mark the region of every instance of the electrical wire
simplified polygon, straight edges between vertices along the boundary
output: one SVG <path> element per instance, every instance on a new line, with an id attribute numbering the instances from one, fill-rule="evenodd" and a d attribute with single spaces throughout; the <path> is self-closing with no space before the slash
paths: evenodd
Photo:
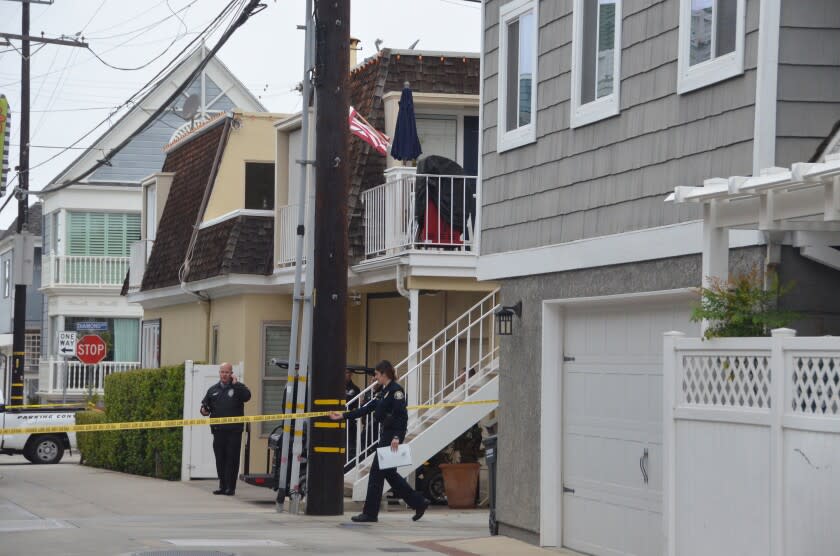
<path id="1" fill-rule="evenodd" d="M 57 158 L 71 148 L 76 146 L 82 141 L 94 133 L 98 128 L 107 123 L 123 108 L 131 104 L 135 104 L 136 99 L 141 96 L 145 96 L 146 92 L 169 67 L 181 62 L 180 57 L 187 49 L 201 38 L 205 34 L 212 34 L 219 25 L 229 14 L 232 9 L 238 4 L 242 4 L 245 0 L 231 0 L 228 4 L 201 33 L 179 52 L 172 60 L 144 85 L 127 100 L 109 114 L 99 123 L 83 135 L 64 150 L 56 153 L 43 161 L 29 167 L 28 172 L 29 172 Z M 84 179 L 89 173 L 84 176 L 75 180 Z M 206 62 L 199 66 L 203 69 Z M 195 76 L 192 74 L 190 80 Z M 99 167 L 98 163 L 95 168 Z"/>

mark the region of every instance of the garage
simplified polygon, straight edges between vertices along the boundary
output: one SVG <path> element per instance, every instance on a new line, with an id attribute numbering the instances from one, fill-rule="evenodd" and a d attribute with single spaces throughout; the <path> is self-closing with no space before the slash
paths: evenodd
<path id="1" fill-rule="evenodd" d="M 553 508 L 542 506 L 554 516 L 542 515 L 544 527 L 553 523 L 560 532 L 559 544 L 592 555 L 659 555 L 662 550 L 661 450 L 662 438 L 662 334 L 673 329 L 695 335 L 700 327 L 689 320 L 692 302 L 689 292 L 666 292 L 660 295 L 649 294 L 636 298 L 621 298 L 568 303 L 546 302 L 544 338 L 544 357 L 553 358 L 553 364 L 544 365 L 543 372 L 559 371 L 558 398 L 563 401 L 553 414 L 543 414 L 543 421 L 554 419 L 561 424 L 542 436 L 548 452 L 557 455 L 552 473 L 561 475 L 548 483 L 556 485 L 560 500 Z M 549 345 L 552 334 L 556 348 Z M 552 471 L 542 469 L 542 477 Z"/>

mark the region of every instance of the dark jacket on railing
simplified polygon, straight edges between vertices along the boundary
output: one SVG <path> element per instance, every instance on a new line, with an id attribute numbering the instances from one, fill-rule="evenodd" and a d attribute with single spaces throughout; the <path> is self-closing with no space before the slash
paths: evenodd
<path id="1" fill-rule="evenodd" d="M 398 438 L 401 444 L 404 440 L 408 422 L 406 397 L 403 389 L 396 381 L 392 381 L 384 387 L 367 403 L 361 407 L 344 413 L 344 419 L 355 419 L 373 413 L 374 419 L 380 426 L 379 447 L 391 445 L 393 438 Z"/>

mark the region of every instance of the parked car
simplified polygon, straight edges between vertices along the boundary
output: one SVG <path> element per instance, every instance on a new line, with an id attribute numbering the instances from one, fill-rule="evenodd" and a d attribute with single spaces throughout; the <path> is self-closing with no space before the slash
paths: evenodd
<path id="1" fill-rule="evenodd" d="M 0 453 L 8 455 L 21 454 L 30 462 L 36 464 L 52 464 L 60 462 L 66 450 L 71 450 L 76 447 L 76 433 L 60 433 L 0 435 Z M 6 406 L 2 392 L 0 392 L 0 428 L 21 428 L 25 427 L 76 424 L 75 409 L 59 408 L 46 408 L 33 411 Z"/>

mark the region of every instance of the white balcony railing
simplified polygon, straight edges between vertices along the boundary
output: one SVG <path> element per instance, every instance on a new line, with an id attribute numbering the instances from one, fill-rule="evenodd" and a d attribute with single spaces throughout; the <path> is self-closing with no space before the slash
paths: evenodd
<path id="1" fill-rule="evenodd" d="M 477 178 L 473 176 L 444 176 L 420 174 L 403 176 L 363 192 L 362 199 L 365 210 L 365 257 L 369 259 L 394 255 L 411 249 L 426 250 L 475 252 L 477 230 L 475 221 L 477 197 Z"/>
<path id="2" fill-rule="evenodd" d="M 78 361 L 67 361 L 51 359 L 41 361 L 41 392 L 48 394 L 61 394 L 65 392 L 71 395 L 85 394 L 91 392 L 100 394 L 104 392 L 104 381 L 107 376 L 116 373 L 140 368 L 140 362 L 104 362 L 94 365 L 87 365 Z"/>
<path id="3" fill-rule="evenodd" d="M 153 244 L 153 240 L 139 240 L 131 245 L 130 250 L 129 286 L 128 292 L 136 292 L 140 290 L 145 271 L 145 267 L 152 249 Z"/>
<path id="4" fill-rule="evenodd" d="M 98 287 L 120 287 L 124 282 L 129 263 L 129 257 L 79 256 L 45 256 L 42 263 L 43 273 L 42 287 L 71 286 Z"/>
<path id="5" fill-rule="evenodd" d="M 277 223 L 279 236 L 278 241 L 278 259 L 275 266 L 282 267 L 295 266 L 296 256 L 296 232 L 299 214 L 299 204 L 282 206 L 278 210 L 278 216 Z"/>

